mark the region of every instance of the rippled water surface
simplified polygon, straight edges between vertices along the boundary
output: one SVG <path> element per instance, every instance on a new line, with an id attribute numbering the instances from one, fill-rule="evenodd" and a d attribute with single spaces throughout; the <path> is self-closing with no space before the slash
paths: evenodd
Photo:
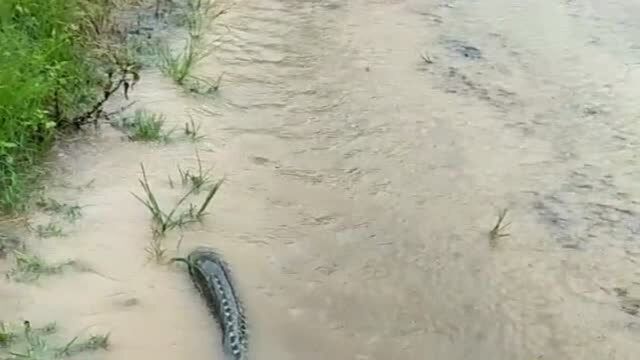
<path id="1" fill-rule="evenodd" d="M 50 185 L 57 197 L 85 205 L 83 218 L 66 237 L 37 244 L 51 258 L 73 257 L 85 260 L 103 276 L 86 273 L 51 278 L 37 286 L 7 284 L 2 287 L 0 315 L 20 314 L 41 321 L 60 320 L 71 330 L 90 326 L 111 331 L 113 344 L 105 359 L 220 359 L 219 333 L 182 268 L 147 264 L 145 249 L 150 239 L 148 214 L 129 192 L 138 192 L 139 162 L 144 162 L 151 182 L 164 203 L 175 202 L 181 194 L 170 187 L 167 176 L 177 176 L 176 166 L 195 167 L 195 146 L 204 165 L 213 167 L 212 175 L 227 178 L 202 225 L 189 226 L 180 242 L 180 255 L 197 245 L 215 246 L 229 261 L 248 311 L 253 359 L 435 359 L 440 360 L 637 359 L 640 351 L 640 293 L 639 198 L 640 1 L 504 1 L 361 0 L 345 1 L 240 0 L 216 23 L 210 35 L 219 45 L 196 71 L 213 79 L 224 72 L 220 93 L 212 97 L 187 95 L 159 73 L 147 71 L 132 96 L 145 108 L 164 113 L 170 123 L 179 127 L 191 116 L 201 123 L 205 139 L 195 144 L 183 140 L 154 146 L 123 141 L 120 134 L 108 128 L 97 138 L 58 153 L 60 173 Z M 489 242 L 488 235 L 500 208 L 508 208 L 509 235 Z M 167 238 L 170 254 L 174 254 L 180 235 Z M 62 184 L 77 186 L 95 179 L 91 188 L 79 190 Z"/>

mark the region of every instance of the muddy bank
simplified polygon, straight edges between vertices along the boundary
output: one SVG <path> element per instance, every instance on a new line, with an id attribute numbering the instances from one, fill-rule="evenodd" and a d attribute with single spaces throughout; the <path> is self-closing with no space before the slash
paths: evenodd
<path id="1" fill-rule="evenodd" d="M 270 0 L 262 3 L 238 2 L 207 36 L 217 41 L 216 50 L 198 66 L 195 73 L 214 78 L 224 71 L 224 80 L 216 96 L 194 96 L 157 71 L 147 70 L 132 97 L 139 106 L 164 114 L 169 125 L 180 127 L 193 116 L 205 138 L 195 143 L 181 140 L 154 145 L 123 141 L 121 133 L 107 127 L 95 139 L 60 150 L 57 168 L 66 185 L 78 186 L 94 180 L 91 189 L 71 189 L 52 182 L 52 196 L 85 205 L 82 218 L 63 237 L 36 242 L 42 253 L 53 259 L 80 258 L 100 273 L 73 273 L 31 286 L 6 283 L 0 317 L 16 313 L 43 321 L 62 314 L 71 328 L 93 326 L 111 330 L 113 346 L 105 358 L 219 358 L 216 329 L 183 269 L 147 263 L 145 249 L 150 242 L 149 215 L 129 192 L 138 192 L 141 161 L 160 200 L 168 206 L 181 198 L 181 189 L 170 184 L 167 176 L 177 177 L 177 167 L 196 168 L 195 148 L 214 178 L 227 178 L 202 224 L 194 224 L 167 237 L 167 252 L 180 254 L 197 245 L 215 246 L 228 259 L 246 303 L 252 336 L 251 353 L 254 358 L 361 359 L 557 359 L 631 359 L 638 349 L 637 288 L 636 199 L 640 191 L 635 183 L 637 77 L 632 65 L 638 55 L 632 40 L 639 30 L 627 19 L 638 9 L 630 4 L 585 2 L 518 4 L 497 0 L 486 2 L 397 1 L 303 2 Z M 486 238 L 500 208 L 509 208 L 510 233 L 493 244 Z"/>

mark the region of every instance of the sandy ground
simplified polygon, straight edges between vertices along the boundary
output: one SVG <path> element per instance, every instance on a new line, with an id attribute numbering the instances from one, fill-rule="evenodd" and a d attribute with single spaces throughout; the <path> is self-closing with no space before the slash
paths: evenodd
<path id="1" fill-rule="evenodd" d="M 149 216 L 130 192 L 142 192 L 137 183 L 143 161 L 153 186 L 166 206 L 180 198 L 180 190 L 170 188 L 167 176 L 177 177 L 176 166 L 195 167 L 194 148 L 215 177 L 227 177 L 204 222 L 183 231 L 179 255 L 196 245 L 210 245 L 222 252 L 232 267 L 248 311 L 253 359 L 274 359 L 601 360 L 636 360 L 639 349 L 640 276 L 638 154 L 640 95 L 640 1 L 504 1 L 361 0 L 345 1 L 239 0 L 210 35 L 224 34 L 219 48 L 196 70 L 213 78 L 225 72 L 220 93 L 212 97 L 188 95 L 156 71 L 147 71 L 132 95 L 142 108 L 164 113 L 170 123 L 181 127 L 191 113 L 206 138 L 194 144 L 180 139 L 163 146 L 122 141 L 122 135 L 107 127 L 97 138 L 58 151 L 58 179 L 49 185 L 56 198 L 85 205 L 83 218 L 65 237 L 32 241 L 48 259 L 79 258 L 103 275 L 74 273 L 26 286 L 9 282 L 0 285 L 0 318 L 26 317 L 35 321 L 60 321 L 71 333 L 87 327 L 111 331 L 113 346 L 104 359 L 221 359 L 217 329 L 183 269 L 146 263 L 145 248 L 150 241 Z M 509 208 L 509 236 L 491 242 L 487 236 L 500 208 Z M 166 239 L 173 256 L 180 233 Z M 72 189 L 95 179 L 91 188 Z"/>

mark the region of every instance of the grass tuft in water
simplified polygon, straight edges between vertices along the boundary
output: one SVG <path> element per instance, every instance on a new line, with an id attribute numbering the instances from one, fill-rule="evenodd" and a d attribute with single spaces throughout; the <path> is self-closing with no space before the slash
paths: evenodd
<path id="1" fill-rule="evenodd" d="M 172 49 L 165 43 L 157 46 L 156 52 L 160 61 L 159 65 L 160 69 L 176 83 L 180 85 L 188 87 L 192 92 L 203 94 L 208 94 L 215 91 L 219 88 L 221 76 L 215 83 L 192 75 L 193 69 L 195 65 L 209 55 L 213 48 L 211 43 L 207 44 L 203 43 L 203 32 L 209 24 L 227 11 L 221 10 L 215 13 L 211 13 L 216 5 L 214 1 L 206 0 L 187 0 L 185 5 L 182 9 L 182 19 L 188 30 L 188 35 L 183 47 L 180 49 Z M 187 79 L 192 80 L 187 84 Z"/>
<path id="2" fill-rule="evenodd" d="M 40 277 L 45 276 L 61 274 L 67 269 L 72 268 L 78 269 L 79 267 L 76 261 L 72 260 L 56 263 L 48 263 L 43 259 L 35 255 L 24 253 L 16 250 L 14 251 L 15 261 L 15 265 L 7 274 L 7 278 L 11 279 L 17 282 L 30 282 L 38 280 Z"/>
<path id="3" fill-rule="evenodd" d="M 198 42 L 190 38 L 186 42 L 183 48 L 179 51 L 174 51 L 166 44 L 160 45 L 157 50 L 160 61 L 160 69 L 175 82 L 180 85 L 184 85 L 186 80 L 191 74 L 194 66 L 200 61 L 209 55 L 209 51 L 204 50 L 199 46 Z"/>
<path id="4" fill-rule="evenodd" d="M 203 170 L 202 162 L 198 152 L 196 149 L 197 169 L 195 170 L 182 170 L 180 166 L 178 166 L 178 172 L 183 186 L 186 186 L 192 189 L 195 194 L 199 193 L 201 189 L 211 181 L 210 170 Z"/>
<path id="5" fill-rule="evenodd" d="M 59 357 L 65 356 L 72 356 L 77 354 L 91 351 L 102 350 L 108 350 L 110 343 L 110 334 L 105 334 L 101 335 L 92 335 L 87 339 L 83 340 L 79 340 L 78 337 L 73 338 L 70 342 L 57 352 Z"/>
<path id="6" fill-rule="evenodd" d="M 145 249 L 149 259 L 154 261 L 159 264 L 161 264 L 165 262 L 167 250 L 164 245 L 163 238 L 154 234 L 151 239 L 148 246 Z"/>
<path id="7" fill-rule="evenodd" d="M 78 205 L 72 205 L 64 203 L 61 203 L 54 199 L 50 198 L 42 198 L 35 204 L 44 211 L 49 214 L 55 214 L 60 215 L 70 222 L 73 223 L 77 221 L 82 215 L 82 207 Z"/>
<path id="8" fill-rule="evenodd" d="M 187 0 L 187 10 L 185 15 L 189 36 L 194 39 L 198 39 L 201 38 L 203 32 L 211 23 L 213 21 L 226 12 L 226 9 L 221 10 L 214 14 L 212 12 L 216 5 L 214 1 L 208 0 Z"/>
<path id="9" fill-rule="evenodd" d="M 184 134 L 191 140 L 195 142 L 196 141 L 202 140 L 206 136 L 200 134 L 201 123 L 196 123 L 192 116 L 190 116 L 189 121 L 185 123 L 184 130 Z"/>
<path id="10" fill-rule="evenodd" d="M 180 212 L 178 211 L 180 207 L 195 190 L 194 187 L 184 195 L 178 201 L 168 213 L 162 210 L 156 197 L 150 186 L 145 169 L 143 164 L 141 164 L 142 178 L 139 182 L 144 192 L 144 198 L 133 193 L 131 194 L 142 203 L 148 209 L 152 216 L 152 227 L 154 236 L 164 236 L 166 232 L 177 227 L 181 227 L 190 222 L 193 222 L 193 219 L 189 219 L 188 212 Z"/>
<path id="11" fill-rule="evenodd" d="M 144 205 L 151 215 L 152 219 L 151 230 L 152 228 L 152 236 L 149 244 L 146 249 L 150 257 L 160 264 L 164 260 L 166 253 L 166 248 L 164 247 L 163 240 L 168 231 L 178 228 L 182 228 L 186 225 L 195 222 L 202 221 L 203 218 L 214 197 L 218 191 L 224 179 L 217 182 L 208 192 L 202 203 L 198 205 L 193 203 L 186 204 L 187 199 L 201 189 L 205 183 L 209 181 L 204 175 L 186 175 L 186 172 L 181 172 L 184 185 L 189 185 L 189 189 L 175 204 L 168 212 L 163 210 L 150 186 L 145 169 L 143 164 L 141 164 L 142 177 L 139 182 L 144 192 L 143 197 L 133 193 L 131 194 Z M 200 165 L 200 174 L 204 174 Z M 169 179 L 171 185 L 174 183 Z"/>
<path id="12" fill-rule="evenodd" d="M 38 237 L 43 239 L 55 237 L 61 237 L 65 235 L 63 229 L 59 225 L 54 222 L 50 222 L 45 225 L 39 224 L 33 229 Z"/>
<path id="13" fill-rule="evenodd" d="M 216 183 L 208 193 L 204 201 L 199 208 L 195 216 L 196 219 L 200 220 L 204 217 L 203 216 L 207 214 L 206 211 L 212 200 L 217 193 L 222 184 L 224 180 L 223 178 Z"/>
<path id="14" fill-rule="evenodd" d="M 93 335 L 86 339 L 81 340 L 77 337 L 61 345 L 56 341 L 57 327 L 55 323 L 48 324 L 43 327 L 39 328 L 32 327 L 30 321 L 24 321 L 22 326 L 0 322 L 0 358 L 8 360 L 51 360 L 60 359 L 83 353 L 100 350 L 107 350 L 109 346 L 109 334 Z"/>
<path id="15" fill-rule="evenodd" d="M 171 132 L 164 129 L 165 122 L 166 120 L 163 114 L 154 113 L 144 110 L 136 110 L 132 118 L 124 118 L 119 125 L 115 125 L 121 128 L 126 132 L 128 137 L 131 141 L 160 142 L 168 142 L 170 138 Z"/>
<path id="16" fill-rule="evenodd" d="M 489 239 L 494 242 L 500 238 L 510 236 L 509 233 L 504 232 L 510 225 L 510 223 L 503 224 L 509 210 L 505 208 L 499 212 L 497 220 L 494 226 L 489 233 Z"/>

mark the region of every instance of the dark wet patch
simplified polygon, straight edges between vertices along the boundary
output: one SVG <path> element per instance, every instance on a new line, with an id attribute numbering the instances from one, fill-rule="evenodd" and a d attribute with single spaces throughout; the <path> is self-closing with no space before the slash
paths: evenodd
<path id="1" fill-rule="evenodd" d="M 633 251 L 637 248 L 637 238 L 640 233 L 640 224 L 638 220 L 638 206 L 630 201 L 625 193 L 618 190 L 615 185 L 613 176 L 608 174 L 598 177 L 591 174 L 598 173 L 598 169 L 593 166 L 586 164 L 570 173 L 562 186 L 555 190 L 544 195 L 538 194 L 533 206 L 541 220 L 547 225 L 555 239 L 559 242 L 562 247 L 576 249 L 583 249 L 593 244 L 600 246 L 604 244 L 619 244 L 624 250 Z"/>
<path id="2" fill-rule="evenodd" d="M 447 40 L 447 45 L 451 50 L 465 58 L 473 60 L 479 60 L 483 58 L 481 50 L 474 46 L 470 45 L 458 40 Z"/>
<path id="3" fill-rule="evenodd" d="M 332 10 L 337 10 L 342 8 L 343 7 L 342 3 L 338 2 L 327 2 L 329 3 L 324 3 L 323 6 L 325 9 Z"/>
<path id="4" fill-rule="evenodd" d="M 625 288 L 621 288 L 617 287 L 613 289 L 616 294 L 619 300 L 619 306 L 622 311 L 628 314 L 633 316 L 637 316 L 640 312 L 640 299 L 630 296 L 629 291 Z"/>
<path id="5" fill-rule="evenodd" d="M 140 300 L 137 298 L 133 297 L 129 297 L 129 298 L 122 299 L 116 302 L 117 305 L 123 307 L 132 307 L 136 306 L 140 304 Z"/>
<path id="6" fill-rule="evenodd" d="M 259 156 L 254 156 L 250 157 L 250 159 L 254 164 L 261 165 L 266 165 L 270 163 L 271 162 L 269 159 Z"/>
<path id="7" fill-rule="evenodd" d="M 507 110 L 513 106 L 520 104 L 514 92 L 501 88 L 492 88 L 475 81 L 469 76 L 456 67 L 450 66 L 446 75 L 448 79 L 445 89 L 446 92 L 474 96 L 479 99 L 487 102 L 495 107 L 503 110 Z"/>
<path id="8" fill-rule="evenodd" d="M 562 245 L 563 248 L 577 250 L 581 249 L 579 244 L 575 243 L 567 243 Z"/>

